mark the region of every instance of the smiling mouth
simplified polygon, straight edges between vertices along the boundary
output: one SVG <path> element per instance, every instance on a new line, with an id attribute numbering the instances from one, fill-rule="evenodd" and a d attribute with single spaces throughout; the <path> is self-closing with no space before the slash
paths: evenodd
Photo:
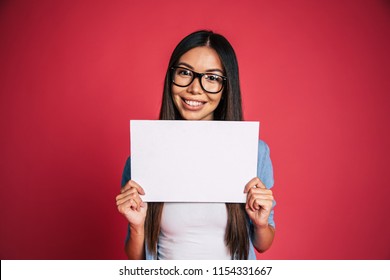
<path id="1" fill-rule="evenodd" d="M 196 108 L 197 107 L 199 107 L 205 104 L 207 102 L 196 101 L 192 100 L 188 100 L 183 98 L 182 99 L 188 106 Z"/>

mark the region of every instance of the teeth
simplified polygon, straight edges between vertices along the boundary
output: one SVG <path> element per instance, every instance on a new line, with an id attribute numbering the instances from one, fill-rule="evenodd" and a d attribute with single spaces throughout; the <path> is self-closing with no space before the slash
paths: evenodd
<path id="1" fill-rule="evenodd" d="M 190 105 L 191 106 L 195 106 L 193 107 L 199 106 L 203 104 L 202 102 L 188 100 L 184 100 L 186 104 Z"/>

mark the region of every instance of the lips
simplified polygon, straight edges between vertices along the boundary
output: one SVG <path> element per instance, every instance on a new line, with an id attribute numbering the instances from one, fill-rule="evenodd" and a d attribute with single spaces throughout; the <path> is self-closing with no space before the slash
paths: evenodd
<path id="1" fill-rule="evenodd" d="M 184 102 L 188 105 L 193 107 L 197 107 L 203 105 L 205 102 L 196 101 L 192 100 L 188 100 L 184 99 Z"/>
<path id="2" fill-rule="evenodd" d="M 204 105 L 206 102 L 194 100 L 190 100 L 182 98 L 183 102 L 189 107 L 195 109 L 200 107 Z"/>

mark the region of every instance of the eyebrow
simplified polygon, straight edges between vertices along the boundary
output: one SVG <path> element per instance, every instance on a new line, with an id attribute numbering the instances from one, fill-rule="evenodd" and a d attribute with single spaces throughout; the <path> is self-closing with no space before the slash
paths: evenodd
<path id="1" fill-rule="evenodd" d="M 208 69 L 205 71 L 206 73 L 209 72 L 217 72 L 215 71 L 222 73 L 220 74 L 224 75 L 224 72 L 221 70 L 217 68 L 212 68 L 214 69 Z M 194 70 L 194 66 L 193 68 L 190 64 L 184 62 L 180 62 L 179 61 L 178 66 L 183 65 L 181 66 L 185 66 L 192 70 Z"/>

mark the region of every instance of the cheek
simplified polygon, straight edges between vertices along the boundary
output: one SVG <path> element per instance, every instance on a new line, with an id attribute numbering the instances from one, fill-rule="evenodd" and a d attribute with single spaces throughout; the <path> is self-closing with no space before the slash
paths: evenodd
<path id="1" fill-rule="evenodd" d="M 221 96 L 223 95 L 219 94 L 217 95 L 219 96 L 214 96 L 210 97 L 210 101 L 213 102 L 217 107 L 221 101 Z"/>
<path id="2" fill-rule="evenodd" d="M 182 101 L 180 96 L 178 92 L 176 90 L 176 92 L 172 90 L 171 95 L 172 100 L 175 107 L 180 110 L 180 109 L 182 106 Z"/>
<path id="3" fill-rule="evenodd" d="M 180 91 L 176 86 L 172 86 L 171 89 L 171 94 L 173 98 L 179 97 L 178 96 L 180 92 Z"/>

